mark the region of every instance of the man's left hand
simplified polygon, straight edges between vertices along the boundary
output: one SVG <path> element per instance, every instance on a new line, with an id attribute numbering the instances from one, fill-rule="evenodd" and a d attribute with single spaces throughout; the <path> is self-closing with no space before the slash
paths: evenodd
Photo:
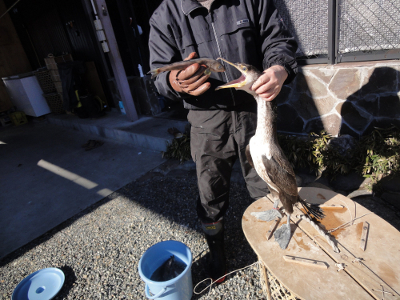
<path id="1" fill-rule="evenodd" d="M 254 91 L 262 98 L 266 101 L 272 101 L 280 92 L 285 81 L 288 76 L 288 74 L 282 66 L 278 65 L 274 65 L 263 72 L 263 73 L 252 86 L 251 89 Z"/>

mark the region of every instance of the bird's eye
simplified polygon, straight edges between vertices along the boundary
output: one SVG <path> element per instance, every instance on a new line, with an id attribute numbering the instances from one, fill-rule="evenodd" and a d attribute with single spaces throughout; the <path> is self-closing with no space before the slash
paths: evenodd
<path id="1" fill-rule="evenodd" d="M 247 71 L 247 67 L 243 66 L 242 69 L 243 71 Z"/>

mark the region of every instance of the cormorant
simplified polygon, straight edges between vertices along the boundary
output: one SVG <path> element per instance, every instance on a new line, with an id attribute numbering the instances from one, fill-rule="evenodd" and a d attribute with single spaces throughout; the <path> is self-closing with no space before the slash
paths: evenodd
<path id="1" fill-rule="evenodd" d="M 259 219 L 266 221 L 270 221 L 283 215 L 279 212 L 278 205 L 280 200 L 287 214 L 287 224 L 282 225 L 274 234 L 275 239 L 282 249 L 286 249 L 289 243 L 291 235 L 290 222 L 290 216 L 293 212 L 293 205 L 298 202 L 302 204 L 307 214 L 311 214 L 320 219 L 324 217 L 322 210 L 316 205 L 309 204 L 299 197 L 295 174 L 291 165 L 278 143 L 276 123 L 276 110 L 277 106 L 275 101 L 265 101 L 251 89 L 252 85 L 263 74 L 253 66 L 242 63 L 238 63 L 234 64 L 222 58 L 218 58 L 233 66 L 242 73 L 241 77 L 216 88 L 216 90 L 224 88 L 234 88 L 238 90 L 242 90 L 252 95 L 257 102 L 257 126 L 255 134 L 250 140 L 249 144 L 246 148 L 246 156 L 250 164 L 256 171 L 261 178 L 268 184 L 271 196 L 274 203 L 274 209 L 264 212 L 252 213 Z"/>

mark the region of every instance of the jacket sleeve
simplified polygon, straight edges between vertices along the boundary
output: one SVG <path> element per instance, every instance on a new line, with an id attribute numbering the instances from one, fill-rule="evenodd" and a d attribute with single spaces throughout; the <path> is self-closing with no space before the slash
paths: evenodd
<path id="1" fill-rule="evenodd" d="M 149 48 L 150 54 L 150 69 L 152 70 L 172 63 L 177 61 L 181 61 L 182 59 L 181 55 L 175 44 L 174 38 L 168 32 L 168 25 L 164 25 L 163 19 L 165 19 L 156 11 L 150 20 Z M 156 77 L 154 82 L 157 89 L 160 94 L 172 100 L 179 100 L 183 99 L 181 94 L 175 91 L 170 85 L 168 77 L 170 72 L 163 72 Z"/>
<path id="2" fill-rule="evenodd" d="M 260 29 L 261 45 L 261 49 L 264 57 L 263 60 L 263 66 L 264 70 L 274 65 L 282 65 L 288 73 L 288 77 L 285 82 L 286 85 L 293 80 L 297 73 L 297 64 L 295 54 L 298 46 L 296 41 L 287 28 L 283 20 L 280 16 L 272 0 L 258 0 L 258 13 L 259 17 L 258 24 Z"/>

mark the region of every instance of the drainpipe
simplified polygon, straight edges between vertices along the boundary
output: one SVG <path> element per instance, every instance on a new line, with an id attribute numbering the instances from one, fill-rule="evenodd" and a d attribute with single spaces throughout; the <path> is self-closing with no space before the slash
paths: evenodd
<path id="1" fill-rule="evenodd" d="M 103 48 L 103 52 L 107 52 L 114 75 L 116 84 L 128 118 L 132 121 L 139 120 L 130 89 L 129 85 L 116 40 L 106 4 L 104 0 L 91 0 L 96 20 L 96 27 L 98 36 Z M 101 7 L 101 10 L 97 9 Z M 96 12 L 99 11 L 99 14 Z M 101 32 L 103 31 L 104 35 Z M 105 38 L 105 40 L 101 39 Z"/>

